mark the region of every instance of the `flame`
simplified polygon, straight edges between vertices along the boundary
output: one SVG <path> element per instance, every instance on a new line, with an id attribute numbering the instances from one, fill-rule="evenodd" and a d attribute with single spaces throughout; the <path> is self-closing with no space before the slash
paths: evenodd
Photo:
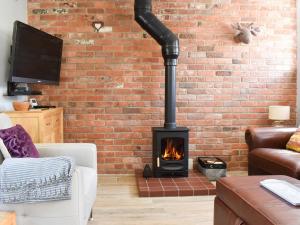
<path id="1" fill-rule="evenodd" d="M 173 141 L 169 139 L 167 141 L 167 145 L 164 151 L 162 158 L 165 160 L 182 160 L 184 156 L 183 151 L 179 150 L 177 150 L 173 144 Z"/>

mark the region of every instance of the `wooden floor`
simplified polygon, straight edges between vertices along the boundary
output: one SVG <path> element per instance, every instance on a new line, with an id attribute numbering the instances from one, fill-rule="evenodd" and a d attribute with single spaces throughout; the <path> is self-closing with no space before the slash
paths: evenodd
<path id="1" fill-rule="evenodd" d="M 87 225 L 213 225 L 213 204 L 214 196 L 173 197 L 140 198 L 138 195 L 135 177 L 128 175 L 119 176 L 113 175 L 100 175 L 97 199 L 93 212 L 94 212 L 94 220 Z M 246 172 L 229 173 L 232 176 L 246 175 Z"/>

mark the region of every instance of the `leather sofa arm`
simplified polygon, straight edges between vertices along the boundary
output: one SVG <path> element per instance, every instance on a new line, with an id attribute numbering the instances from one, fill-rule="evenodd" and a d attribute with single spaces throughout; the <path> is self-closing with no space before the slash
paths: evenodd
<path id="1" fill-rule="evenodd" d="M 276 127 L 266 127 L 262 128 L 248 128 L 245 133 L 245 139 L 248 146 L 249 151 L 250 151 L 256 148 L 268 148 L 285 149 L 286 145 L 290 138 L 295 132 L 298 128 L 290 128 L 284 127 L 280 128 Z"/>
<path id="2" fill-rule="evenodd" d="M 57 143 L 49 144 L 51 143 L 47 144 L 35 144 L 36 147 L 39 152 L 41 157 L 48 157 L 65 156 L 69 156 L 74 158 L 76 163 L 76 165 L 81 166 L 89 167 L 97 170 L 97 149 L 95 144 L 83 143 Z"/>

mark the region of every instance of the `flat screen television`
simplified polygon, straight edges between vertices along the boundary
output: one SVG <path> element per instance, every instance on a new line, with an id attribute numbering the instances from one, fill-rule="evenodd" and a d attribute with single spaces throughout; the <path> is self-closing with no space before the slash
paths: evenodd
<path id="1" fill-rule="evenodd" d="M 54 84 L 59 84 L 62 55 L 63 40 L 19 21 L 15 21 L 14 26 L 12 47 L 10 60 L 11 64 L 9 82 L 20 83 L 31 83 Z"/>

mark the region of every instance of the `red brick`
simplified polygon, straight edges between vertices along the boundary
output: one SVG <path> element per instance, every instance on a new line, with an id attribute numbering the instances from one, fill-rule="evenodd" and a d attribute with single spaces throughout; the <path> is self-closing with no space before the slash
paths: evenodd
<path id="1" fill-rule="evenodd" d="M 181 51 L 177 72 L 177 125 L 190 127 L 190 156 L 194 158 L 200 155 L 219 155 L 227 161 L 230 169 L 238 170 L 247 168 L 247 149 L 244 139 L 244 131 L 249 126 L 269 126 L 268 113 L 268 105 L 291 105 L 292 111 L 290 125 L 295 124 L 296 85 L 296 2 L 287 0 L 281 2 L 285 7 L 285 12 L 276 2 L 255 1 L 249 5 L 242 1 L 234 1 L 223 7 L 217 8 L 209 13 L 197 9 L 198 3 L 193 0 L 177 1 L 153 1 L 154 12 L 179 36 Z M 65 107 L 65 142 L 93 142 L 97 144 L 99 160 L 99 173 L 117 174 L 122 173 L 133 173 L 136 167 L 143 168 L 145 163 L 151 163 L 151 126 L 162 126 L 164 117 L 164 69 L 160 46 L 149 36 L 144 38 L 143 31 L 133 19 L 133 0 L 124 0 L 117 3 L 113 1 L 79 1 L 73 4 L 67 4 L 50 0 L 28 0 L 28 19 L 29 23 L 48 32 L 61 36 L 65 42 L 60 86 L 38 86 L 45 94 L 37 98 L 43 104 L 51 104 Z M 252 22 L 261 27 L 267 27 L 270 35 L 258 34 L 249 45 L 236 44 L 233 40 L 230 24 L 239 21 L 247 23 Z M 103 33 L 96 33 L 91 25 L 94 20 L 101 20 L 108 26 L 113 27 L 113 32 Z M 76 45 L 76 40 L 94 40 L 94 45 Z M 49 13 L 44 15 L 33 15 L 33 9 L 45 9 Z M 66 14 L 53 14 L 53 8 L 67 8 Z M 277 15 L 275 23 L 270 15 Z"/>

